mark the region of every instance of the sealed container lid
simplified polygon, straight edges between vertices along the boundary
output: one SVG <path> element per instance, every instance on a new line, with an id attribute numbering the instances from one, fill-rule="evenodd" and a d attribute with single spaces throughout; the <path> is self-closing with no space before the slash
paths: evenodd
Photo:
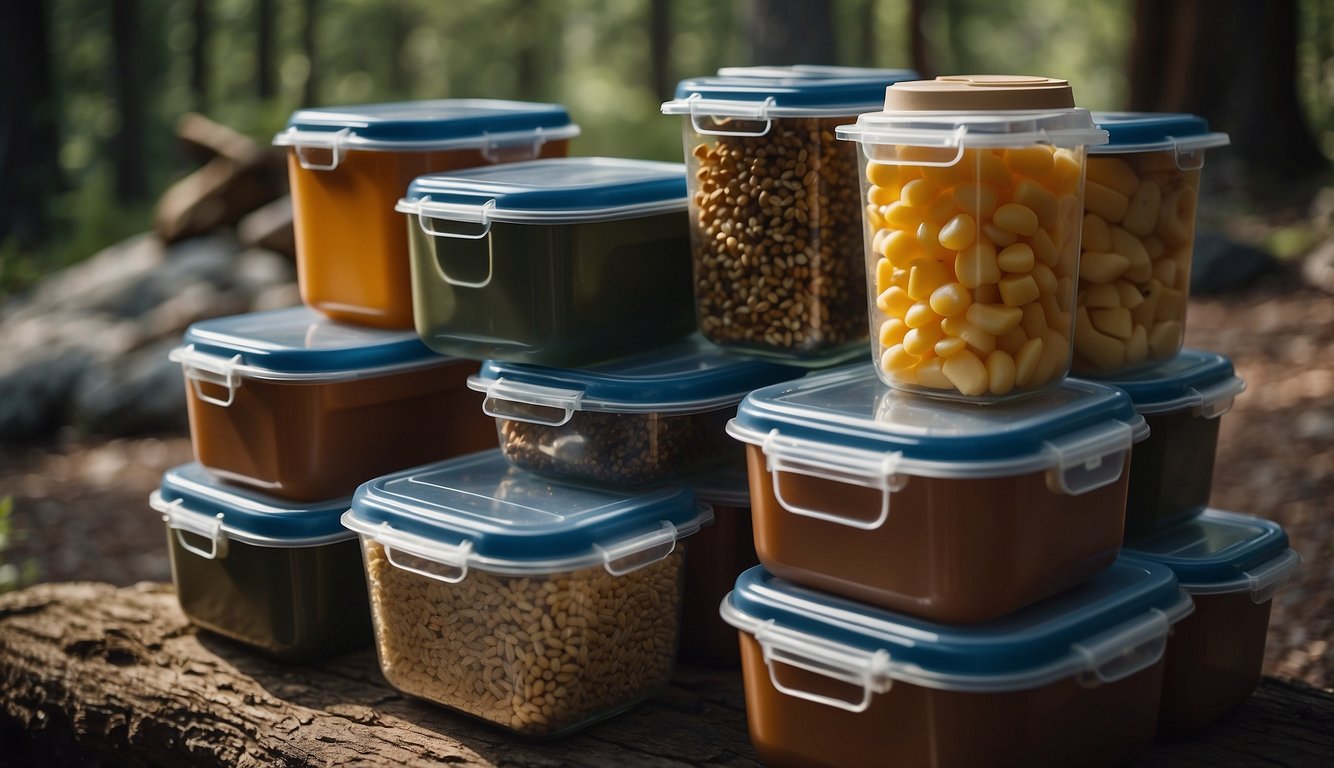
<path id="1" fill-rule="evenodd" d="M 683 80 L 677 86 L 674 99 L 662 104 L 662 113 L 672 115 L 711 115 L 764 120 L 776 117 L 808 117 L 850 115 L 876 108 L 883 98 L 886 86 L 917 74 L 906 70 L 877 75 L 861 75 L 846 77 L 818 77 L 797 73 L 787 77 L 702 77 Z"/>
<path id="2" fill-rule="evenodd" d="M 1109 143 L 1090 150 L 1091 153 L 1106 154 L 1175 150 L 1181 153 L 1191 153 L 1200 150 L 1225 146 L 1231 142 L 1227 133 L 1209 131 L 1208 121 L 1201 117 L 1183 113 L 1127 112 L 1092 112 L 1094 124 L 1109 133 Z"/>
<path id="3" fill-rule="evenodd" d="M 396 211 L 419 216 L 419 223 L 428 234 L 448 235 L 452 233 L 433 231 L 428 222 L 434 219 L 483 224 L 482 234 L 465 235 L 476 238 L 482 237 L 492 221 L 524 223 L 571 223 L 605 221 L 685 210 L 687 201 L 684 164 L 620 158 L 570 157 L 504 164 L 422 176 L 412 181 L 405 197 L 396 204 Z"/>
<path id="4" fill-rule="evenodd" d="M 159 489 L 150 494 L 150 507 L 158 511 L 186 549 L 209 559 L 225 557 L 227 541 L 232 540 L 258 546 L 279 547 L 315 546 L 349 539 L 352 535 L 340 524 L 340 517 L 350 506 L 351 498 L 304 503 L 275 498 L 259 492 L 233 486 L 216 479 L 197 463 L 189 463 L 166 470 Z M 181 536 L 181 532 L 191 533 L 206 540 L 209 548 L 204 548 Z"/>
<path id="5" fill-rule="evenodd" d="M 391 150 L 474 148 L 486 151 L 521 145 L 536 147 L 547 141 L 571 138 L 579 134 L 579 128 L 572 123 L 565 108 L 557 104 L 481 99 L 444 99 L 301 109 L 291 115 L 284 130 L 276 135 L 274 145 L 330 149 Z"/>
<path id="6" fill-rule="evenodd" d="M 1128 376 L 1099 380 L 1100 382 L 1120 388 L 1129 394 L 1136 410 L 1142 414 L 1154 414 L 1194 408 L 1207 418 L 1220 416 L 1231 408 L 1234 398 L 1245 390 L 1245 381 L 1235 375 L 1230 359 L 1220 354 L 1191 349 L 1182 349 L 1177 356 Z"/>
<path id="7" fill-rule="evenodd" d="M 1014 75 L 958 75 L 896 83 L 885 90 L 884 111 L 861 114 L 856 124 L 837 128 L 837 137 L 869 144 L 894 144 L 942 148 L 995 147 L 1047 144 L 1062 147 L 1106 144 L 1107 132 L 1096 127 L 1088 110 L 1076 107 L 1071 87 L 1066 80 Z M 930 164 L 948 165 L 953 162 L 934 162 Z"/>
<path id="8" fill-rule="evenodd" d="M 734 405 L 754 389 L 805 375 L 807 370 L 727 352 L 696 335 L 645 352 L 579 368 L 555 368 L 496 360 L 483 362 L 480 372 L 469 379 L 469 388 L 486 393 L 484 409 L 493 416 L 557 425 L 566 423 L 576 411 L 599 411 L 625 413 L 696 413 Z M 544 411 L 511 407 L 515 403 L 541 407 Z"/>
<path id="9" fill-rule="evenodd" d="M 866 78 L 875 79 L 885 85 L 895 82 L 918 79 L 920 75 L 915 70 L 894 68 L 870 68 L 830 65 L 799 65 L 771 65 L 720 67 L 715 74 L 719 77 L 742 77 L 775 79 L 792 78 Z"/>
<path id="10" fill-rule="evenodd" d="M 1155 562 L 1172 569 L 1184 589 L 1191 594 L 1213 594 L 1248 591 L 1257 604 L 1269 600 L 1277 589 L 1287 583 L 1300 562 L 1300 556 L 1289 548 L 1288 540 L 1281 526 L 1271 521 L 1256 517 L 1210 509 L 1191 519 L 1159 534 L 1128 544 L 1122 553 L 1127 557 Z"/>
<path id="11" fill-rule="evenodd" d="M 674 484 L 635 494 L 558 485 L 511 467 L 496 449 L 395 473 L 366 483 L 358 489 L 343 522 L 349 528 L 389 548 L 448 567 L 449 571 L 427 574 L 450 582 L 463 579 L 470 568 L 509 574 L 535 574 L 561 572 L 601 565 L 617 576 L 670 555 L 677 541 L 712 521 L 712 511 L 697 504 L 691 489 Z"/>
<path id="12" fill-rule="evenodd" d="M 972 691 L 1006 691 L 1028 689 L 1073 676 L 1109 683 L 1153 665 L 1161 656 L 1170 625 L 1189 614 L 1193 607 L 1169 568 L 1149 562 L 1121 560 L 1072 589 L 994 620 L 966 625 L 936 623 L 808 589 L 779 578 L 758 566 L 743 572 L 720 608 L 723 618 L 738 629 L 754 635 L 771 666 L 775 662 L 791 664 L 862 687 L 862 698 L 840 699 L 779 686 L 790 694 L 857 711 L 865 708 L 873 692 L 885 692 L 896 681 L 938 689 Z"/>
<path id="13" fill-rule="evenodd" d="M 942 478 L 972 478 L 1006 476 L 1058 469 L 1066 492 L 1079 494 L 1116 481 L 1132 443 L 1149 435 L 1147 426 L 1123 391 L 1103 384 L 1069 379 L 1023 400 L 987 405 L 927 398 L 894 390 L 882 384 L 871 366 L 859 365 L 757 390 L 745 398 L 727 429 L 736 439 L 762 447 L 772 467 L 880 487 L 886 479 L 905 474 Z"/>
<path id="14" fill-rule="evenodd" d="M 712 468 L 696 476 L 688 478 L 684 481 L 693 487 L 696 496 L 699 501 L 716 507 L 749 508 L 751 505 L 747 467 L 744 462 L 735 462 L 724 466 Z"/>

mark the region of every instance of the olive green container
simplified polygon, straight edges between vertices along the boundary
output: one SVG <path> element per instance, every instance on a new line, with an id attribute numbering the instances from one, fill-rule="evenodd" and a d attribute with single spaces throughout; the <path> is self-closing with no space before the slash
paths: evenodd
<path id="1" fill-rule="evenodd" d="M 648 349 L 688 334 L 694 326 L 684 168 L 681 164 L 606 158 L 555 158 L 418 177 L 395 208 L 407 215 L 415 325 L 423 341 L 437 351 L 455 356 L 572 367 Z"/>
<path id="2" fill-rule="evenodd" d="M 303 504 L 223 485 L 195 462 L 166 471 L 159 489 L 150 496 L 150 507 L 161 513 L 166 526 L 174 582 L 182 610 L 194 624 L 283 661 L 308 662 L 368 645 L 372 635 L 364 572 L 356 536 L 342 527 L 338 517 L 350 507 L 350 498 Z"/>

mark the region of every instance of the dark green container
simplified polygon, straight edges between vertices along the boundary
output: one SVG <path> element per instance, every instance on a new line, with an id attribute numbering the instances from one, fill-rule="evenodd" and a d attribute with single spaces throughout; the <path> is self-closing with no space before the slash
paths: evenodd
<path id="1" fill-rule="evenodd" d="M 695 328 L 684 173 L 682 164 L 606 158 L 557 158 L 418 177 L 396 208 L 407 215 L 415 325 L 423 341 L 441 353 L 470 358 L 488 358 L 556 366 L 575 366 L 645 350 L 680 337 Z"/>
<path id="2" fill-rule="evenodd" d="M 364 572 L 356 535 L 342 527 L 338 517 L 351 506 L 348 498 L 303 505 L 224 485 L 194 463 L 170 469 L 149 501 L 166 523 L 173 578 L 182 610 L 195 625 L 244 644 L 285 662 L 308 662 L 368 645 L 372 635 Z"/>

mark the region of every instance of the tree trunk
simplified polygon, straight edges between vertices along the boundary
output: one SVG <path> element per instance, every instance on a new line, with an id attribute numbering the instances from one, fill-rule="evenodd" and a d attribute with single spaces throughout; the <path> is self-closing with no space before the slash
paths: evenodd
<path id="1" fill-rule="evenodd" d="M 308 64 L 308 70 L 303 89 L 302 102 L 305 107 L 319 106 L 318 90 L 319 82 L 318 74 L 319 66 L 317 58 L 316 35 L 319 13 L 319 0 L 303 0 L 303 7 L 305 14 L 301 34 L 301 45 Z"/>
<path id="2" fill-rule="evenodd" d="M 140 48 L 143 44 L 138 0 L 111 0 L 111 31 L 113 51 L 112 88 L 120 122 L 112 141 L 116 196 L 123 201 L 139 201 L 148 198 L 148 187 L 144 148 L 144 105 L 142 60 Z"/>
<path id="3" fill-rule="evenodd" d="M 657 98 L 664 101 L 672 98 L 676 80 L 673 76 L 671 62 L 671 42 L 672 36 L 670 0 L 651 0 L 649 18 L 650 54 L 650 65 L 651 85 Z"/>
<path id="4" fill-rule="evenodd" d="M 276 96 L 275 79 L 274 33 L 274 0 L 258 0 L 256 11 L 256 58 L 257 64 L 256 79 L 257 95 L 260 100 L 267 100 Z"/>
<path id="5" fill-rule="evenodd" d="M 908 21 L 909 44 L 910 50 L 910 66 L 924 78 L 929 79 L 934 77 L 926 27 L 927 14 L 926 5 L 926 0 L 909 0 Z"/>
<path id="6" fill-rule="evenodd" d="M 831 3 L 803 0 L 751 0 L 748 27 L 752 63 L 762 65 L 813 64 L 837 64 L 837 56 Z"/>
<path id="7" fill-rule="evenodd" d="M 51 70 L 49 9 L 46 1 L 0 3 L 0 66 L 7 75 L 0 77 L 0 245 L 12 237 L 21 250 L 35 248 L 49 233 L 48 201 L 64 186 L 58 159 L 59 133 L 59 104 L 54 90 Z"/>
<path id="8" fill-rule="evenodd" d="M 513 13 L 513 18 L 517 23 L 517 37 L 515 44 L 514 59 L 516 63 L 516 74 L 519 98 L 529 100 L 537 99 L 542 92 L 542 69 L 540 52 L 543 34 L 534 34 L 532 30 L 541 28 L 540 24 L 534 25 L 534 21 L 543 13 L 541 4 L 532 0 L 517 0 Z"/>
<path id="9" fill-rule="evenodd" d="M 190 84 L 192 108 L 197 112 L 204 113 L 208 112 L 209 60 L 208 55 L 210 32 L 208 0 L 192 0 L 192 19 L 194 31 L 194 40 L 191 52 Z"/>

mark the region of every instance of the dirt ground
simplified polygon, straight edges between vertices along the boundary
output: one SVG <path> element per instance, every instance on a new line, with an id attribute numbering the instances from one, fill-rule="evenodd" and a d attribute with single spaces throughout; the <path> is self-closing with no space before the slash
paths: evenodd
<path id="1" fill-rule="evenodd" d="M 1311 289 L 1281 292 L 1276 288 L 1261 288 L 1249 295 L 1191 301 L 1187 344 L 1228 354 L 1249 388 L 1223 420 L 1212 499 L 1215 507 L 1263 516 L 1281 522 L 1304 563 L 1294 582 L 1276 596 L 1270 630 L 1265 671 L 1328 688 L 1334 685 L 1334 512 L 1329 504 L 1334 497 L 1334 296 Z M 190 459 L 189 440 L 179 435 L 95 441 L 78 439 L 71 432 L 42 447 L 0 445 L 0 497 L 14 496 L 12 540 L 0 560 L 12 564 L 32 563 L 40 581 L 96 580 L 125 585 L 141 580 L 170 580 L 162 524 L 145 502 L 164 469 Z"/>

